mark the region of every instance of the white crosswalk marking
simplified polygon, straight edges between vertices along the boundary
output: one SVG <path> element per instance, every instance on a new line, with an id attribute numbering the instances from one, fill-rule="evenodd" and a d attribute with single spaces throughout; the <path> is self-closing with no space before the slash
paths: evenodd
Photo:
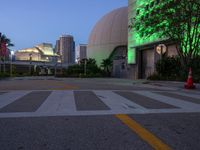
<path id="1" fill-rule="evenodd" d="M 31 92 L 32 91 L 12 91 L 14 92 L 5 93 L 1 95 L 0 96 L 0 109 L 9 104 L 22 97 Z"/>
<path id="2" fill-rule="evenodd" d="M 59 91 L 53 91 L 44 102 L 37 110 L 36 112 L 15 112 L 17 113 L 9 112 L 4 112 L 0 113 L 0 118 L 15 117 L 34 117 L 39 116 L 37 117 L 44 116 L 63 116 L 71 115 L 75 116 L 84 115 L 106 115 L 111 114 L 109 115 L 118 114 L 138 114 L 157 113 L 161 113 L 194 112 L 200 112 L 200 104 L 190 102 L 179 99 L 166 96 L 160 94 L 156 91 L 127 91 L 132 92 L 164 103 L 177 107 L 178 108 L 162 108 L 154 109 L 146 108 L 118 94 L 113 91 L 107 90 L 92 90 L 98 98 L 110 108 L 110 110 L 105 110 L 79 111 L 76 109 L 76 105 L 74 95 L 74 90 L 61 90 Z M 6 93 L 0 95 L 0 109 L 23 97 L 33 91 L 14 91 Z M 184 96 L 188 96 L 192 98 L 199 98 L 197 94 L 192 93 L 184 93 L 171 91 L 167 91 L 167 93 L 173 93 Z"/>
<path id="3" fill-rule="evenodd" d="M 180 92 L 172 92 L 174 93 L 182 96 L 186 96 L 198 99 L 200 100 L 200 95 L 191 94 Z"/>
<path id="4" fill-rule="evenodd" d="M 60 113 L 68 111 L 75 112 L 76 110 L 74 98 L 73 91 L 53 91 L 51 94 L 39 108 L 37 111 L 37 112 L 46 113 L 53 112 L 57 113 L 62 112 Z"/>
<path id="5" fill-rule="evenodd" d="M 111 91 L 94 91 L 94 93 L 98 96 L 99 96 L 100 99 L 113 110 L 117 110 L 117 111 L 121 110 L 126 111 L 129 109 L 132 109 L 132 111 L 136 111 L 136 110 L 141 112 L 145 112 L 146 110 L 147 109 L 143 107 L 119 95 Z"/>
<path id="6" fill-rule="evenodd" d="M 161 102 L 169 104 L 180 108 L 193 110 L 194 109 L 200 109 L 200 105 L 195 104 L 190 102 L 182 101 L 182 100 L 170 97 L 161 95 L 156 93 L 154 93 L 147 91 L 135 91 L 133 92 L 150 98 L 151 98 Z"/>

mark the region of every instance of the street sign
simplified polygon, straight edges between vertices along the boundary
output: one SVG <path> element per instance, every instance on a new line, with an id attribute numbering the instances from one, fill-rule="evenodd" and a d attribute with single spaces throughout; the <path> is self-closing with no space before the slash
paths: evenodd
<path id="1" fill-rule="evenodd" d="M 156 52 L 160 55 L 166 53 L 167 49 L 166 45 L 164 44 L 159 44 L 156 48 Z"/>

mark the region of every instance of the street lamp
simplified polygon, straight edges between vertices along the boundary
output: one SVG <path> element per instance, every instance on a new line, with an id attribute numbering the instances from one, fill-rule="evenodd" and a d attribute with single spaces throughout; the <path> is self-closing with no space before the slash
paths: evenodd
<path id="1" fill-rule="evenodd" d="M 84 59 L 84 74 L 86 77 L 86 69 L 87 61 L 88 60 Z"/>
<path id="2" fill-rule="evenodd" d="M 29 59 L 30 63 L 29 70 L 30 76 L 31 74 L 31 70 L 32 58 L 32 53 L 29 54 Z"/>
<path id="3" fill-rule="evenodd" d="M 12 78 L 12 60 L 14 53 L 13 49 L 12 51 L 11 49 L 10 56 L 10 75 Z"/>
<path id="4" fill-rule="evenodd" d="M 55 63 L 54 74 L 55 78 L 57 74 L 57 65 L 58 57 L 59 56 L 55 55 Z"/>

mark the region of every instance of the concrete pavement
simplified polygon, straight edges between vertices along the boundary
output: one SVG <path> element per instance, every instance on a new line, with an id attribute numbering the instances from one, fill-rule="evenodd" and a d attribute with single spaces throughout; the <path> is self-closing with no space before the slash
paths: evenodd
<path id="1" fill-rule="evenodd" d="M 199 143 L 200 123 L 199 119 L 200 115 L 200 96 L 199 89 L 193 90 L 185 90 L 180 86 L 184 83 L 167 83 L 163 82 L 147 83 L 141 80 L 136 81 L 121 79 L 63 79 L 42 77 L 34 78 L 18 78 L 0 81 L 0 149 L 7 150 L 33 150 L 37 149 L 46 150 L 95 150 L 133 150 L 169 149 L 186 150 L 195 150 L 200 149 Z"/>

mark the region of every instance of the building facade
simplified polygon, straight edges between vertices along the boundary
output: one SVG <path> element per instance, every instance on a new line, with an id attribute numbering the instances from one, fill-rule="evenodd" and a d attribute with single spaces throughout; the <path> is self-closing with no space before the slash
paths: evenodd
<path id="1" fill-rule="evenodd" d="M 73 36 L 69 35 L 64 35 L 62 36 L 61 36 L 59 40 L 60 42 L 60 44 L 58 44 L 60 48 L 59 51 L 59 53 L 61 57 L 62 63 L 67 64 L 71 64 L 75 63 L 75 44 Z"/>
<path id="2" fill-rule="evenodd" d="M 76 62 L 78 62 L 83 59 L 87 58 L 87 44 L 80 44 L 76 46 Z"/>
<path id="3" fill-rule="evenodd" d="M 33 61 L 48 62 L 54 62 L 56 57 L 57 57 L 57 54 L 55 54 L 53 49 L 53 45 L 49 43 L 43 43 L 38 45 L 37 45 L 31 48 L 29 48 L 18 50 L 15 52 L 15 58 L 16 60 L 25 61 L 31 61 L 29 60 Z"/>
<path id="4" fill-rule="evenodd" d="M 155 67 L 155 63 L 161 58 L 161 54 L 159 53 L 159 49 L 163 49 L 167 56 L 173 56 L 177 55 L 176 47 L 174 42 L 166 39 L 159 39 L 157 35 L 155 33 L 154 35 L 149 37 L 145 37 L 145 34 L 142 38 L 139 34 L 139 33 L 132 28 L 132 24 L 134 23 L 134 17 L 135 19 L 137 15 L 143 15 L 143 19 L 148 19 L 148 16 L 144 12 L 149 10 L 147 9 L 156 9 L 158 5 L 159 5 L 163 2 L 160 0 L 129 0 L 128 7 L 128 54 L 128 63 L 128 70 L 129 70 L 128 74 L 129 78 L 137 79 L 140 78 L 146 78 L 156 72 Z"/>

